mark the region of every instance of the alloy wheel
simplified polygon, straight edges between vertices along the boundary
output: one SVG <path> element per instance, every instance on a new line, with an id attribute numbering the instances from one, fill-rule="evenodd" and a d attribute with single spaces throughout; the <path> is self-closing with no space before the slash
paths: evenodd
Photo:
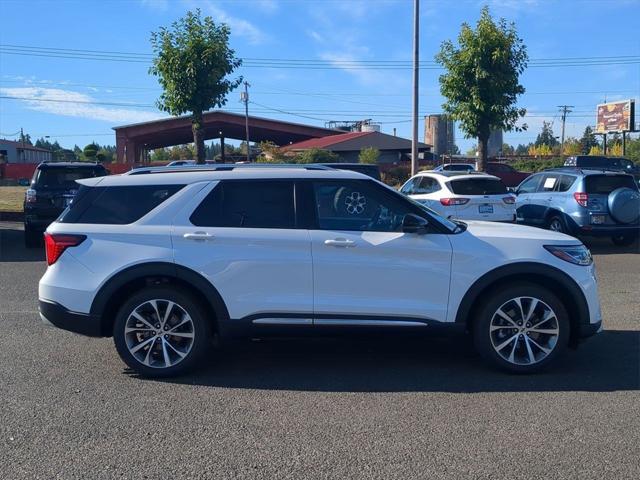
<path id="1" fill-rule="evenodd" d="M 563 228 L 562 224 L 560 220 L 556 218 L 555 218 L 553 219 L 552 219 L 549 225 L 549 229 L 553 231 L 559 232 L 563 232 Z"/>
<path id="2" fill-rule="evenodd" d="M 146 301 L 135 308 L 129 315 L 125 324 L 125 342 L 129 352 L 136 360 L 147 367 L 158 368 L 166 368 L 174 366 L 181 362 L 189 354 L 194 343 L 195 333 L 193 320 L 184 308 L 172 301 L 163 299 L 154 299 Z"/>
<path id="3" fill-rule="evenodd" d="M 491 319 L 490 328 L 490 335 L 491 343 L 496 353 L 509 363 L 516 365 L 530 365 L 538 363 L 546 358 L 555 349 L 560 333 L 558 318 L 552 308 L 541 300 L 533 297 L 517 297 L 507 301 L 498 308 Z"/>

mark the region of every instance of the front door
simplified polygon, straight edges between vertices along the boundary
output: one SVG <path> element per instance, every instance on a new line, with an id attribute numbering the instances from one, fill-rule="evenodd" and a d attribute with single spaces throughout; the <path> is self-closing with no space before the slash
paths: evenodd
<path id="1" fill-rule="evenodd" d="M 316 324 L 347 325 L 413 325 L 431 320 L 445 321 L 447 312 L 452 248 L 447 234 L 433 232 L 425 234 L 404 233 L 400 230 L 404 214 L 415 212 L 413 204 L 374 181 L 360 180 L 319 180 L 312 183 L 318 224 L 310 231 L 312 244 L 314 296 L 314 316 Z"/>

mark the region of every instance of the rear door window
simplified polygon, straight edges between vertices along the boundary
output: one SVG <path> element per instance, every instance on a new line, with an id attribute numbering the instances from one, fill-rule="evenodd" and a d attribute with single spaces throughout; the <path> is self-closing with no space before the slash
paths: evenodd
<path id="1" fill-rule="evenodd" d="M 546 192 L 552 192 L 557 190 L 559 181 L 561 176 L 560 174 L 546 174 L 543 179 L 541 183 L 539 191 Z"/>
<path id="2" fill-rule="evenodd" d="M 247 180 L 245 181 L 222 181 L 213 189 L 191 215 L 190 220 L 193 225 L 207 227 L 265 228 L 284 229 L 296 229 L 294 190 L 294 182 L 290 181 L 270 180 Z"/>
<path id="3" fill-rule="evenodd" d="M 633 177 L 629 175 L 588 175 L 585 180 L 585 188 L 587 194 L 608 194 L 619 188 L 630 188 L 634 190 L 637 190 Z"/>
<path id="4" fill-rule="evenodd" d="M 507 187 L 498 179 L 486 178 L 469 178 L 467 179 L 463 179 L 453 180 L 448 183 L 449 188 L 453 193 L 463 195 L 490 195 L 507 194 Z"/>
<path id="5" fill-rule="evenodd" d="M 76 197 L 69 208 L 65 210 L 59 219 L 61 223 L 114 224 L 120 225 L 134 223 L 181 189 L 184 185 L 139 185 L 137 186 L 93 187 L 82 186 Z"/>

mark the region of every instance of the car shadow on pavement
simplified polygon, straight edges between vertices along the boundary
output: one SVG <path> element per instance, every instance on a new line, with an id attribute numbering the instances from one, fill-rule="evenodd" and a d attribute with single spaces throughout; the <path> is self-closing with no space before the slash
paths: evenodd
<path id="1" fill-rule="evenodd" d="M 45 261 L 45 256 L 44 245 L 34 248 L 26 248 L 24 245 L 24 231 L 16 224 L 0 223 L 0 262 L 26 262 Z"/>
<path id="2" fill-rule="evenodd" d="M 616 246 L 607 238 L 586 238 L 581 240 L 587 246 L 594 255 L 629 254 L 640 254 L 640 242 L 637 240 L 629 246 Z"/>
<path id="3" fill-rule="evenodd" d="M 488 367 L 473 350 L 468 336 L 435 336 L 407 339 L 383 339 L 379 338 L 357 339 L 298 339 L 294 340 L 274 339 L 239 343 L 215 353 L 195 373 L 182 377 L 163 381 L 182 384 L 229 388 L 330 392 L 440 392 L 463 393 L 492 392 L 611 391 L 640 389 L 640 331 L 605 331 L 582 345 L 576 350 L 570 350 L 549 371 L 533 375 L 517 375 L 500 372 Z"/>

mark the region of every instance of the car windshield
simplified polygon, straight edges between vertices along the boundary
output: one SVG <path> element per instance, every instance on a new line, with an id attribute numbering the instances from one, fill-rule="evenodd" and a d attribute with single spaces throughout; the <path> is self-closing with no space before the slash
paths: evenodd
<path id="1" fill-rule="evenodd" d="M 75 182 L 80 179 L 107 175 L 104 169 L 92 167 L 69 167 L 67 168 L 45 168 L 39 169 L 36 180 L 35 185 L 43 187 L 67 189 L 78 188 L 78 186 Z"/>
<path id="2" fill-rule="evenodd" d="M 498 195 L 507 193 L 507 188 L 499 179 L 487 178 L 468 178 L 466 179 L 459 179 L 448 182 L 448 187 L 453 193 L 463 195 Z"/>
<path id="3" fill-rule="evenodd" d="M 630 188 L 635 190 L 637 189 L 633 177 L 629 175 L 590 175 L 585 180 L 587 194 L 608 194 L 619 188 Z"/>

